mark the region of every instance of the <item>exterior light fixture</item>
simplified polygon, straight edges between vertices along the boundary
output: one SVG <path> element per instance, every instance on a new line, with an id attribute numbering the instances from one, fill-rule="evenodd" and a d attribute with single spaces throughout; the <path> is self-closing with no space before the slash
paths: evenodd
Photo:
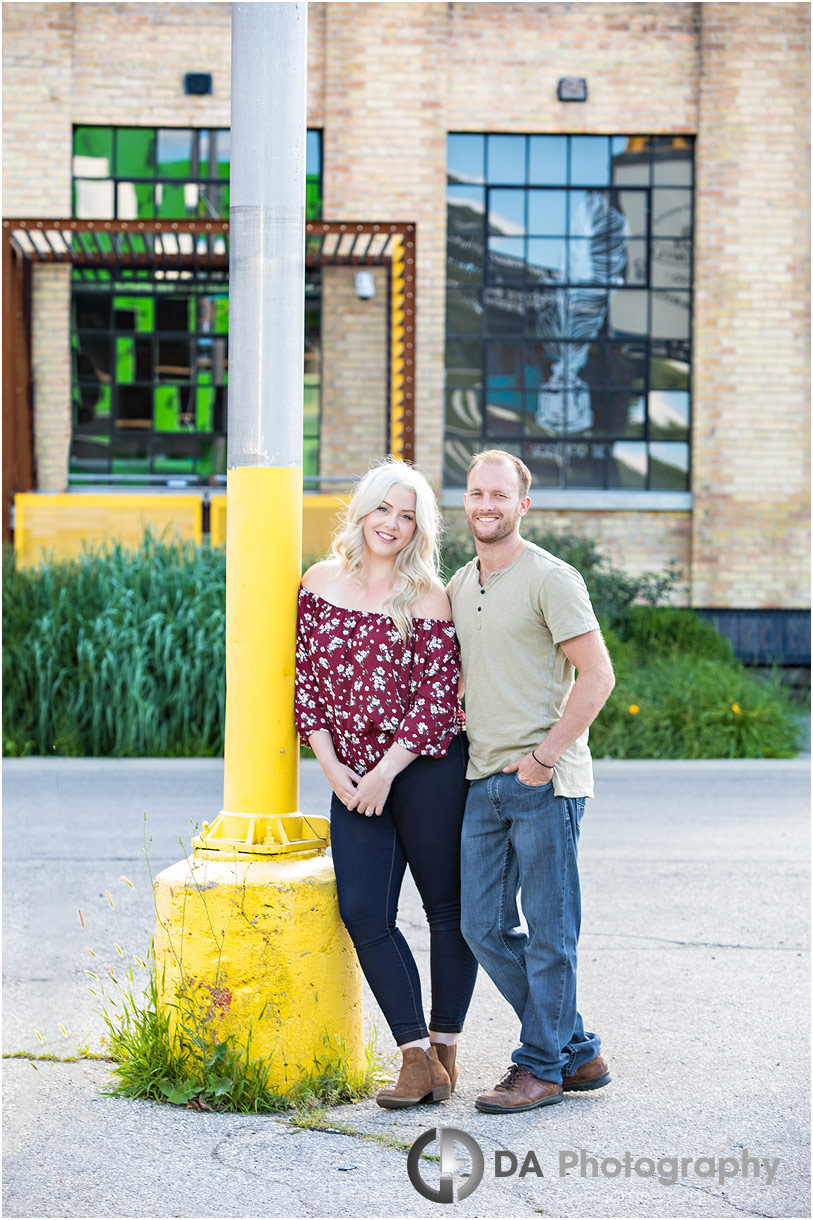
<path id="1" fill-rule="evenodd" d="M 355 291 L 358 298 L 362 300 L 367 300 L 375 297 L 375 284 L 373 274 L 369 271 L 358 271 L 355 276 Z"/>
<path id="2" fill-rule="evenodd" d="M 213 79 L 211 73 L 185 73 L 183 81 L 184 93 L 187 95 L 211 95 L 213 92 Z"/>
<path id="3" fill-rule="evenodd" d="M 586 78 L 570 77 L 559 78 L 557 89 L 557 96 L 559 101 L 566 102 L 582 102 L 586 101 L 588 96 L 587 83 Z"/>

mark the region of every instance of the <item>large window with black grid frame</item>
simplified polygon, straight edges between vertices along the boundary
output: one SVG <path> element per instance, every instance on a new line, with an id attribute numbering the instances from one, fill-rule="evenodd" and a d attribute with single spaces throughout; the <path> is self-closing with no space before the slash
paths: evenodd
<path id="1" fill-rule="evenodd" d="M 570 490 L 688 491 L 689 485 L 693 191 L 693 141 L 689 136 L 523 135 L 453 133 L 448 136 L 447 203 L 446 389 L 444 482 L 447 487 L 464 486 L 470 456 L 485 447 L 499 447 L 520 455 L 531 470 L 536 488 Z"/>
<path id="2" fill-rule="evenodd" d="M 72 437 L 69 472 L 70 483 L 218 484 L 225 481 L 228 377 L 228 281 L 226 273 L 123 268 L 115 273 L 98 266 L 73 271 L 71 322 L 72 372 Z M 73 134 L 73 213 L 78 219 L 229 219 L 230 142 L 228 129 L 77 126 Z M 321 282 L 318 270 L 306 272 L 304 380 L 304 475 L 313 482 L 318 475 L 321 386 Z M 307 219 L 321 217 L 321 132 L 308 131 L 306 165 Z"/>

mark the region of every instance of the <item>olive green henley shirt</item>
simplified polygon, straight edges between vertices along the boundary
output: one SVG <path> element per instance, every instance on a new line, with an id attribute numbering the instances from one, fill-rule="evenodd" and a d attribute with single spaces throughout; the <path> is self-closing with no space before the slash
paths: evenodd
<path id="1" fill-rule="evenodd" d="M 558 644 L 599 628 L 583 578 L 574 568 L 528 541 L 524 550 L 508 568 L 493 573 L 481 587 L 479 561 L 476 557 L 452 576 L 447 589 L 460 646 L 465 687 L 466 726 L 469 742 L 468 779 L 491 776 L 540 745 L 550 729 L 560 720 L 575 679 L 574 667 Z M 592 764 L 586 730 L 558 759 L 552 776 L 556 796 L 593 796 Z"/>

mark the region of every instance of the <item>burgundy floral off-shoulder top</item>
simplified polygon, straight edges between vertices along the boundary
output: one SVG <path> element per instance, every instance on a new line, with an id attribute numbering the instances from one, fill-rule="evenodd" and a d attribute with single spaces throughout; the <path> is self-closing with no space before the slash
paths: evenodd
<path id="1" fill-rule="evenodd" d="M 361 776 L 374 767 L 394 741 L 415 754 L 444 757 L 454 736 L 460 732 L 457 697 L 460 662 L 458 643 L 452 622 L 433 619 L 413 619 L 411 634 L 405 644 L 389 616 L 379 612 L 357 611 L 339 607 L 301 587 L 299 593 L 296 654 L 295 715 L 297 731 L 306 745 L 310 734 L 323 729 L 330 732 L 338 758 Z"/>

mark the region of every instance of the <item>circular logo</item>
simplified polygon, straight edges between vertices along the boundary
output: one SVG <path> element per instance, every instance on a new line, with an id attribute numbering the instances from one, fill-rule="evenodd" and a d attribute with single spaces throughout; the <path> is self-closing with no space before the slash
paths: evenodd
<path id="1" fill-rule="evenodd" d="M 474 1138 L 467 1133 L 455 1128 L 441 1127 L 426 1131 L 414 1142 L 408 1155 L 407 1170 L 411 1184 L 424 1198 L 437 1203 L 451 1203 L 455 1202 L 454 1177 L 456 1170 L 464 1168 L 466 1162 L 456 1158 L 454 1143 L 463 1144 L 472 1163 L 468 1177 L 457 1190 L 456 1199 L 460 1201 L 471 1195 L 481 1182 L 484 1171 L 484 1160 L 482 1150 Z M 440 1141 L 440 1178 L 438 1187 L 428 1185 L 421 1175 L 421 1155 L 424 1149 L 436 1139 Z"/>

